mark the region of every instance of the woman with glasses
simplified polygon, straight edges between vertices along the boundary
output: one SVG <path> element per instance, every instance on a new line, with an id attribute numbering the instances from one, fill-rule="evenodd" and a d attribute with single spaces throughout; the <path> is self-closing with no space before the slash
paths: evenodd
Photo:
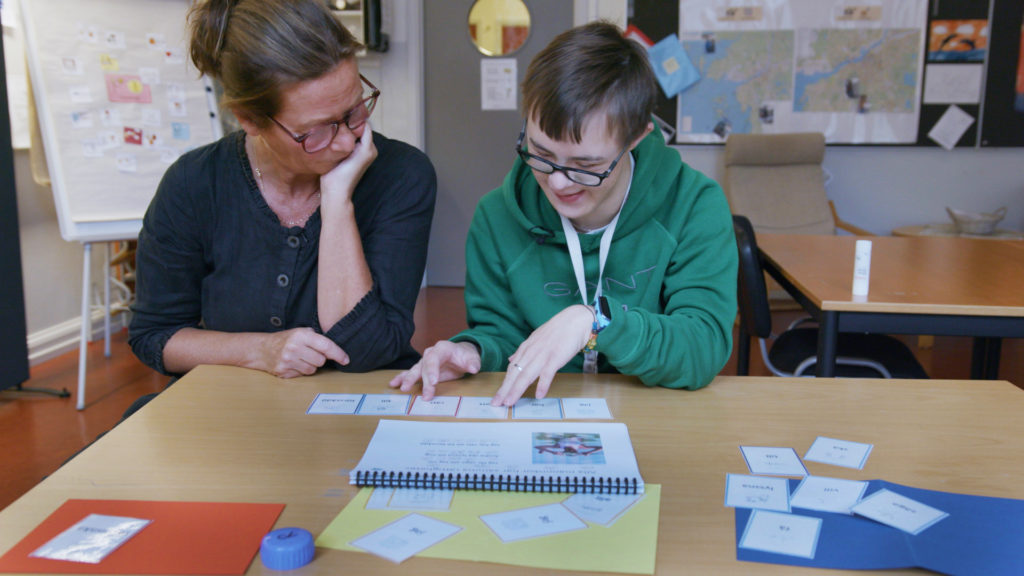
<path id="1" fill-rule="evenodd" d="M 434 397 L 438 383 L 480 371 L 505 371 L 504 381 L 491 403 L 512 406 L 536 382 L 536 398 L 544 398 L 557 371 L 616 372 L 637 376 L 645 385 L 695 389 L 707 385 L 729 359 L 736 306 L 737 253 L 729 208 L 719 184 L 684 164 L 651 123 L 658 88 L 645 51 L 609 23 L 593 23 L 564 32 L 536 56 L 528 68 L 522 88 L 525 121 L 515 146 L 518 157 L 501 187 L 484 196 L 477 207 L 467 239 L 466 303 L 469 329 L 426 350 L 421 361 L 392 380 L 391 385 L 407 392 L 421 381 L 425 400 Z"/>
<path id="2" fill-rule="evenodd" d="M 243 129 L 185 154 L 168 169 L 145 217 L 137 252 L 137 293 L 129 340 L 138 358 L 160 372 L 178 375 L 201 363 L 245 366 L 286 378 L 310 374 L 327 363 L 352 371 L 411 367 L 420 356 L 411 347 L 414 307 L 424 269 L 436 188 L 435 174 L 427 157 L 413 147 L 374 133 L 369 121 L 381 92 L 359 73 L 355 54 L 362 48 L 320 0 L 203 0 L 193 5 L 188 14 L 191 59 L 199 71 L 220 81 L 224 91 L 222 106 L 231 110 Z"/>

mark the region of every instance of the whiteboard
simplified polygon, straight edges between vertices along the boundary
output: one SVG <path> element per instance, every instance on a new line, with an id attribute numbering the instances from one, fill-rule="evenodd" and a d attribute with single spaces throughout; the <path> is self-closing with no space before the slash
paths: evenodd
<path id="1" fill-rule="evenodd" d="M 222 136 L 213 86 L 190 65 L 186 47 L 186 13 L 190 0 L 27 0 L 21 6 L 30 74 L 62 238 L 69 241 L 91 242 L 133 239 L 138 235 L 145 212 L 165 171 L 182 153 Z"/>

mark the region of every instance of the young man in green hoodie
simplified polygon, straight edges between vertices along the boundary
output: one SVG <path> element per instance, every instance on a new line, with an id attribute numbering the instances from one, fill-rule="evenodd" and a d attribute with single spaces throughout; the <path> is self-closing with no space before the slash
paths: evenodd
<path id="1" fill-rule="evenodd" d="M 736 305 L 737 254 L 729 207 L 719 184 L 681 162 L 679 152 L 667 146 L 651 121 L 658 86 L 644 50 L 612 24 L 597 22 L 574 28 L 556 37 L 530 64 L 523 83 L 524 126 L 517 144 L 518 158 L 501 187 L 482 197 L 472 221 L 466 248 L 467 272 L 465 295 L 469 329 L 426 350 L 419 364 L 392 379 L 390 385 L 407 392 L 422 381 L 424 399 L 432 399 L 439 383 L 481 371 L 506 371 L 505 380 L 491 402 L 496 405 L 513 405 L 535 381 L 537 399 L 545 396 L 557 371 L 618 372 L 639 377 L 646 385 L 696 389 L 708 384 L 728 360 Z"/>

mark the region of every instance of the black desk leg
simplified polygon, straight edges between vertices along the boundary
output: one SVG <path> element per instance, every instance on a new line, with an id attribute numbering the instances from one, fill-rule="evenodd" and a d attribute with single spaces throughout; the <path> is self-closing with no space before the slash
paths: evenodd
<path id="1" fill-rule="evenodd" d="M 1001 338 L 993 337 L 975 337 L 972 348 L 971 379 L 977 379 L 994 380 L 998 378 L 1001 350 Z"/>
<path id="2" fill-rule="evenodd" d="M 818 357 L 815 376 L 820 377 L 835 377 L 835 365 L 838 336 L 838 313 L 834 311 L 823 311 L 819 321 L 818 346 L 817 353 Z"/>

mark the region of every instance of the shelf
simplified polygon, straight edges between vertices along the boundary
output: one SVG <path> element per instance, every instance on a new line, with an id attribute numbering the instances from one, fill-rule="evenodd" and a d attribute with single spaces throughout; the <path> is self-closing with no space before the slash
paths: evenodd
<path id="1" fill-rule="evenodd" d="M 336 19 L 343 24 L 356 39 L 360 44 L 365 43 L 364 26 L 364 13 L 361 7 L 361 3 L 355 3 L 360 9 L 346 9 L 340 10 L 334 9 L 334 0 L 328 3 Z M 363 55 L 365 51 L 361 51 L 359 55 Z"/>

